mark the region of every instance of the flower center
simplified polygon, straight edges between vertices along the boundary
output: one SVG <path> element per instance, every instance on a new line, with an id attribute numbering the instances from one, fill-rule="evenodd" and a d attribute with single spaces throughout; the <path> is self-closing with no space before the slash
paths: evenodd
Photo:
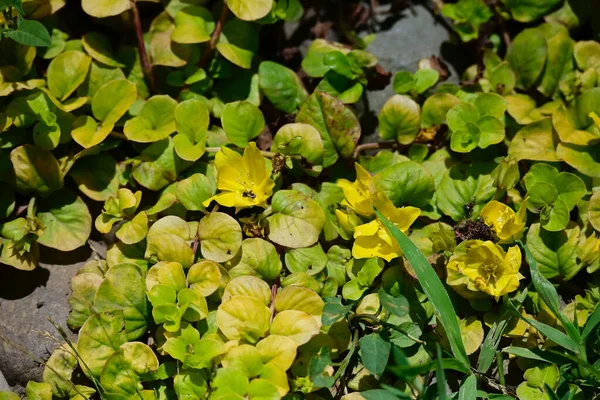
<path id="1" fill-rule="evenodd" d="M 503 264 L 493 261 L 491 262 L 484 263 L 480 266 L 479 271 L 480 275 L 490 284 L 495 284 L 499 278 L 503 275 Z"/>

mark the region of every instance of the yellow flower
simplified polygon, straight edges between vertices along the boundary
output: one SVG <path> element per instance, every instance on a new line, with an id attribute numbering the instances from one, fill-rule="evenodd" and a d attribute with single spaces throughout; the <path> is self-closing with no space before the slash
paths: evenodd
<path id="1" fill-rule="evenodd" d="M 497 237 L 503 242 L 511 242 L 515 240 L 520 239 L 525 228 L 526 208 L 524 203 L 516 214 L 511 208 L 504 204 L 494 200 L 488 203 L 482 210 L 481 215 L 484 221 L 488 226 L 492 227 Z"/>
<path id="2" fill-rule="evenodd" d="M 521 265 L 521 252 L 518 246 L 513 246 L 506 252 L 498 245 L 490 241 L 468 240 L 459 244 L 447 265 L 447 282 L 457 293 L 468 299 L 476 299 L 481 297 L 480 292 L 486 293 L 492 296 L 497 300 L 503 295 L 515 291 L 519 285 L 519 280 L 525 278 L 518 272 Z"/>
<path id="3" fill-rule="evenodd" d="M 384 226 L 378 218 L 368 223 L 356 227 L 354 231 L 354 237 L 355 239 L 352 250 L 352 254 L 354 258 L 367 258 L 380 257 L 387 261 L 400 256 L 402 252 L 397 242 Z M 393 204 L 381 191 L 374 199 L 375 207 L 387 218 L 399 228 L 402 232 L 406 232 L 420 214 L 420 209 L 408 206 L 406 207 L 396 208 Z"/>
<path id="4" fill-rule="evenodd" d="M 355 167 L 357 175 L 357 178 L 353 183 L 345 179 L 339 179 L 336 184 L 343 189 L 345 199 L 342 203 L 343 206 L 349 206 L 358 214 L 365 216 L 369 216 L 374 213 L 372 204 L 376 189 L 372 177 L 368 171 L 358 163 L 355 163 Z"/>
<path id="5" fill-rule="evenodd" d="M 338 221 L 342 229 L 350 235 L 352 235 L 356 226 L 360 225 L 362 221 L 360 219 L 352 210 L 344 210 L 336 209 L 335 212 Z"/>
<path id="6" fill-rule="evenodd" d="M 217 187 L 222 193 L 216 195 L 202 203 L 206 207 L 214 200 L 221 205 L 228 207 L 245 208 L 255 206 L 264 206 L 267 199 L 271 196 L 274 185 L 274 181 L 270 178 L 271 172 L 266 163 L 264 158 L 254 142 L 251 142 L 242 155 L 228 148 L 224 147 L 216 154 L 215 161 L 217 172 Z"/>

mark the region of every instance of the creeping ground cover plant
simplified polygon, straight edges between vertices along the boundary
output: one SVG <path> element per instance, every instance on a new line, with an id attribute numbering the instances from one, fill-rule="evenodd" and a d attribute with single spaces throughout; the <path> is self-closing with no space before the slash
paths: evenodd
<path id="1" fill-rule="evenodd" d="M 466 0 L 425 2 L 435 17 L 453 29 L 453 39 L 471 63 L 456 78 L 436 56 L 419 61 L 417 70 L 386 71 L 369 49 L 378 2 L 271 0 L 0 0 L 0 268 L 34 271 L 47 248 L 67 253 L 86 245 L 91 236 L 108 241 L 106 254 L 89 260 L 72 279 L 68 321 L 54 321 L 60 344 L 45 361 L 42 375 L 20 394 L 31 400 L 148 400 L 405 399 L 586 400 L 600 397 L 600 5 L 588 0 Z M 376 113 L 378 140 L 367 142 L 369 91 L 387 88 L 393 93 Z M 283 27 L 314 25 L 307 44 L 287 46 Z M 16 393 L 0 392 L 0 400 L 18 400 Z M 395 1 L 389 13 L 399 13 L 402 5 Z"/>

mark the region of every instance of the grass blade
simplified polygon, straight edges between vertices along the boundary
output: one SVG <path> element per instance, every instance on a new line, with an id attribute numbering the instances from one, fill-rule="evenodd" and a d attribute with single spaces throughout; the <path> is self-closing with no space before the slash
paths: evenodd
<path id="1" fill-rule="evenodd" d="M 528 318 L 524 317 L 510 302 L 510 306 L 514 314 L 526 322 L 534 327 L 549 339 L 558 345 L 562 347 L 575 353 L 579 353 L 579 344 L 570 337 L 566 335 L 560 331 L 550 326 L 533 319 Z"/>
<path id="2" fill-rule="evenodd" d="M 506 353 L 514 355 L 520 357 L 544 362 L 558 365 L 563 363 L 566 361 L 565 358 L 556 356 L 547 352 L 542 351 L 538 349 L 528 349 L 523 347 L 513 346 L 506 347 L 502 351 Z"/>
<path id="3" fill-rule="evenodd" d="M 405 256 L 410 262 L 425 293 L 431 302 L 438 318 L 446 331 L 453 355 L 468 368 L 470 364 L 464 346 L 460 332 L 458 318 L 451 301 L 440 279 L 424 255 L 408 237 L 397 227 L 378 211 L 376 209 L 376 214 L 398 243 Z"/>
<path id="4" fill-rule="evenodd" d="M 496 352 L 498 346 L 502 338 L 502 335 L 507 326 L 514 318 L 511 308 L 507 307 L 506 302 L 503 306 L 504 311 L 502 313 L 498 323 L 494 323 L 492 327 L 484 339 L 478 360 L 477 370 L 482 373 L 486 373 L 492 365 Z M 528 290 L 526 288 L 515 300 L 518 306 L 522 304 L 528 294 Z"/>
<path id="5" fill-rule="evenodd" d="M 440 344 L 436 342 L 436 380 L 438 395 L 439 400 L 447 400 L 446 389 L 446 382 L 444 369 L 442 363 L 442 352 Z"/>
<path id="6" fill-rule="evenodd" d="M 596 305 L 595 309 L 588 319 L 583 331 L 582 336 L 582 342 L 585 342 L 587 338 L 589 335 L 600 322 L 600 306 Z"/>
<path id="7" fill-rule="evenodd" d="M 565 329 L 565 330 L 574 343 L 580 344 L 581 338 L 579 328 L 574 325 L 560 310 L 560 304 L 558 294 L 554 286 L 540 272 L 536 262 L 528 247 L 520 241 L 517 242 L 523 249 L 525 253 L 527 261 L 529 265 L 532 282 L 536 290 L 542 299 L 559 320 Z"/>
<path id="8" fill-rule="evenodd" d="M 477 380 L 475 375 L 468 376 L 459 389 L 458 400 L 476 400 L 477 396 Z"/>

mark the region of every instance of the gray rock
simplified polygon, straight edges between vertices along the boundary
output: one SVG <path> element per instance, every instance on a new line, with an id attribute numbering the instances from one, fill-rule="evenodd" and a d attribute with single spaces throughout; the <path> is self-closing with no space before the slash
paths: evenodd
<path id="1" fill-rule="evenodd" d="M 441 51 L 452 47 L 449 41 L 451 33 L 440 21 L 436 19 L 424 5 L 414 5 L 401 13 L 391 14 L 380 13 L 377 17 L 376 32 L 376 38 L 367 50 L 377 56 L 382 67 L 393 74 L 401 70 L 417 71 L 419 60 L 435 55 L 446 61 L 443 56 L 452 52 Z M 377 122 L 377 116 L 386 101 L 395 94 L 391 83 L 385 90 L 377 91 L 368 91 L 364 103 L 359 106 L 359 113 L 363 130 L 363 140 L 367 142 L 373 142 L 378 140 L 375 130 Z M 451 73 L 450 81 L 458 81 L 456 70 L 452 64 L 448 64 Z M 384 11 L 388 6 L 382 6 L 379 10 Z"/>
<path id="2" fill-rule="evenodd" d="M 3 375 L 1 371 L 0 372 L 0 392 L 5 391 L 10 391 L 11 389 Z"/>
<path id="3" fill-rule="evenodd" d="M 21 393 L 29 380 L 40 380 L 44 368 L 43 364 L 58 345 L 63 342 L 50 320 L 62 327 L 71 336 L 69 340 L 75 340 L 75 335 L 67 328 L 66 321 L 70 310 L 68 302 L 71 291 L 71 279 L 87 260 L 92 259 L 95 255 L 88 244 L 72 252 L 64 253 L 42 248 L 41 260 L 46 260 L 36 269 L 30 272 L 17 270 L 11 267 L 0 265 L 0 368 L 8 383 L 16 392 Z M 94 249 L 103 250 L 105 246 L 101 243 L 94 243 Z"/>

